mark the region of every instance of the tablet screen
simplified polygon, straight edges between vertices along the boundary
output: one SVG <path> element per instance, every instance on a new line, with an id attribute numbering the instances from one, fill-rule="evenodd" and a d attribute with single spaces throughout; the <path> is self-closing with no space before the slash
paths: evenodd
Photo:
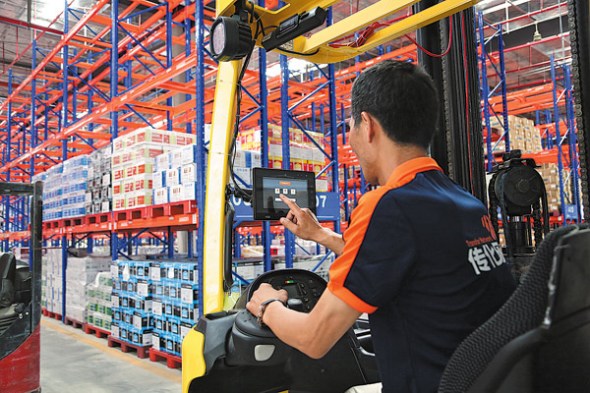
<path id="1" fill-rule="evenodd" d="M 287 215 L 289 210 L 288 206 L 281 200 L 280 196 L 284 195 L 294 201 L 302 208 L 308 208 L 315 212 L 315 177 L 313 172 L 279 170 L 260 168 L 254 168 L 254 187 L 253 198 L 254 218 L 258 220 L 276 220 Z"/>

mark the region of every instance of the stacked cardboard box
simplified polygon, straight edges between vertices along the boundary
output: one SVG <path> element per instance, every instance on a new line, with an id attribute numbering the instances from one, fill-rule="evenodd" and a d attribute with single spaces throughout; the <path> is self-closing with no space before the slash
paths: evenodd
<path id="1" fill-rule="evenodd" d="M 95 281 L 97 274 L 101 272 L 110 272 L 111 259 L 107 257 L 96 257 L 90 256 L 83 258 L 77 258 L 69 256 L 66 274 L 66 316 L 77 321 L 82 322 L 86 321 L 86 312 L 88 305 L 87 286 Z"/>
<path id="2" fill-rule="evenodd" d="M 300 129 L 290 127 L 289 132 L 290 160 L 290 169 L 297 170 L 313 171 L 317 174 L 326 166 L 326 157 L 316 144 L 323 147 L 325 146 L 325 138 L 323 134 L 317 132 L 307 131 L 305 133 Z M 274 168 L 281 169 L 283 162 L 283 155 L 282 148 L 283 142 L 281 126 L 269 124 L 268 128 L 269 140 L 269 167 Z M 248 151 L 260 152 L 260 147 L 261 133 L 259 129 L 252 129 L 240 133 L 238 139 L 239 145 L 241 150 Z M 316 181 L 317 191 L 322 192 L 329 191 L 329 185 L 327 173 L 323 173 Z M 309 138 L 312 137 L 315 143 Z"/>
<path id="3" fill-rule="evenodd" d="M 158 262 L 152 264 L 150 268 L 150 277 L 154 283 L 153 304 L 153 347 L 158 350 L 180 356 L 182 340 L 199 318 L 198 306 L 199 302 L 199 293 L 197 284 L 198 272 L 196 262 Z"/>
<path id="4" fill-rule="evenodd" d="M 88 214 L 102 213 L 111 211 L 112 194 L 111 181 L 111 145 L 106 148 L 98 150 L 89 155 L 88 188 L 86 192 L 86 210 Z"/>
<path id="5" fill-rule="evenodd" d="M 86 192 L 88 188 L 89 158 L 86 154 L 69 159 L 63 163 L 63 173 L 59 180 L 60 185 L 63 189 L 62 218 L 77 217 L 87 214 L 86 207 Z"/>
<path id="6" fill-rule="evenodd" d="M 153 200 L 155 205 L 196 199 L 197 163 L 197 149 L 195 144 L 189 144 L 164 153 L 156 157 L 154 170 L 152 175 L 153 183 Z"/>
<path id="7" fill-rule="evenodd" d="M 558 164 L 552 163 L 541 164 L 537 169 L 543 178 L 547 192 L 548 207 L 550 211 L 560 211 L 561 205 L 561 200 L 559 180 Z M 569 182 L 564 171 L 564 195 L 566 204 L 570 204 L 572 194 L 569 186 Z"/>
<path id="8" fill-rule="evenodd" d="M 97 274 L 95 281 L 87 286 L 86 294 L 87 298 L 86 317 L 86 322 L 94 326 L 110 331 L 112 319 L 112 301 L 111 297 L 112 291 L 112 278 L 110 270 L 109 272 L 101 272 Z"/>
<path id="9" fill-rule="evenodd" d="M 55 220 L 63 218 L 78 217 L 87 214 L 86 203 L 86 193 L 88 188 L 89 164 L 89 157 L 86 155 L 80 155 L 52 167 L 47 172 L 33 176 L 33 181 L 41 181 L 44 183 L 43 194 L 43 221 Z"/>
<path id="10" fill-rule="evenodd" d="M 153 284 L 149 276 L 149 270 L 150 262 L 140 261 L 117 261 L 112 265 L 113 281 L 113 289 L 111 298 L 112 304 L 112 316 L 111 333 L 113 337 L 139 346 L 152 346 L 152 298 Z"/>
<path id="11" fill-rule="evenodd" d="M 48 311 L 62 315 L 62 310 L 63 286 L 62 280 L 63 276 L 62 271 L 62 252 L 61 248 L 48 248 L 42 259 L 42 306 L 46 308 Z"/>
<path id="12" fill-rule="evenodd" d="M 511 150 L 520 150 L 524 153 L 535 153 L 542 150 L 542 144 L 541 135 L 539 131 L 535 126 L 534 122 L 526 118 L 510 115 L 508 118 L 510 137 L 510 146 Z M 490 120 L 492 128 L 496 128 L 500 134 L 504 131 L 499 120 L 495 117 Z M 505 151 L 505 141 L 500 141 L 494 150 L 494 152 L 501 152 Z M 487 146 L 484 139 L 484 150 L 487 154 Z M 496 146 L 496 142 L 493 142 L 492 146 Z"/>
<path id="13" fill-rule="evenodd" d="M 47 172 L 37 175 L 33 179 L 33 181 L 43 181 L 43 194 L 42 198 L 43 202 L 43 221 L 57 220 L 62 218 L 63 188 L 64 185 L 61 180 L 63 172 L 63 166 L 61 163 L 50 168 Z"/>
<path id="14" fill-rule="evenodd" d="M 175 147 L 194 144 L 196 136 L 183 133 L 164 131 L 147 127 L 136 130 L 113 141 L 112 168 L 113 196 L 113 211 L 153 205 L 153 173 L 155 169 L 156 157 L 171 150 Z"/>
<path id="15" fill-rule="evenodd" d="M 249 151 L 238 148 L 235 153 L 233 165 L 235 178 L 240 187 L 252 188 L 252 168 L 261 167 L 261 154 L 256 151 Z M 229 180 L 233 183 L 233 180 Z"/>

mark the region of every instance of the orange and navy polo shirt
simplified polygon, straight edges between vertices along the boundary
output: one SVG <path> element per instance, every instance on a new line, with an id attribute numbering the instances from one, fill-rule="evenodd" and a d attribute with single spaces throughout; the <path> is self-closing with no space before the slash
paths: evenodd
<path id="1" fill-rule="evenodd" d="M 498 243 L 486 208 L 481 202 L 448 178 L 432 158 L 420 157 L 406 162 L 395 169 L 385 185 L 364 195 L 352 214 L 350 226 L 344 234 L 345 245 L 342 253 L 331 266 L 328 288 L 331 292 L 357 311 L 369 314 L 371 330 L 384 392 L 436 393 L 444 367 L 454 350 L 464 338 L 485 321 L 508 299 L 515 285 Z"/>

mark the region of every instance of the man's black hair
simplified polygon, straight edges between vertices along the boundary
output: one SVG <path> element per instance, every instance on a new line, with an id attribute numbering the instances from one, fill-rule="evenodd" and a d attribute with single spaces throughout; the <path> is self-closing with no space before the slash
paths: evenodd
<path id="1" fill-rule="evenodd" d="M 352 116 L 356 125 L 361 123 L 361 112 L 367 112 L 377 119 L 390 139 L 397 143 L 415 145 L 428 148 L 438 123 L 439 104 L 437 91 L 430 76 L 419 67 L 411 63 L 391 60 L 386 60 L 364 71 L 356 80 L 352 89 Z"/>

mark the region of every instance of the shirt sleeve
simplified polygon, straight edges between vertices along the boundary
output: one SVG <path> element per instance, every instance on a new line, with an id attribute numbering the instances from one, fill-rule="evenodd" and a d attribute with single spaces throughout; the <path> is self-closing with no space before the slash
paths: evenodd
<path id="1" fill-rule="evenodd" d="M 330 269 L 330 279 L 328 289 L 351 307 L 360 312 L 372 313 L 397 296 L 405 278 L 411 269 L 416 256 L 413 232 L 407 219 L 386 189 L 378 189 L 365 195 L 353 212 L 350 226 L 344 234 L 345 244 L 342 254 L 335 260 Z"/>

